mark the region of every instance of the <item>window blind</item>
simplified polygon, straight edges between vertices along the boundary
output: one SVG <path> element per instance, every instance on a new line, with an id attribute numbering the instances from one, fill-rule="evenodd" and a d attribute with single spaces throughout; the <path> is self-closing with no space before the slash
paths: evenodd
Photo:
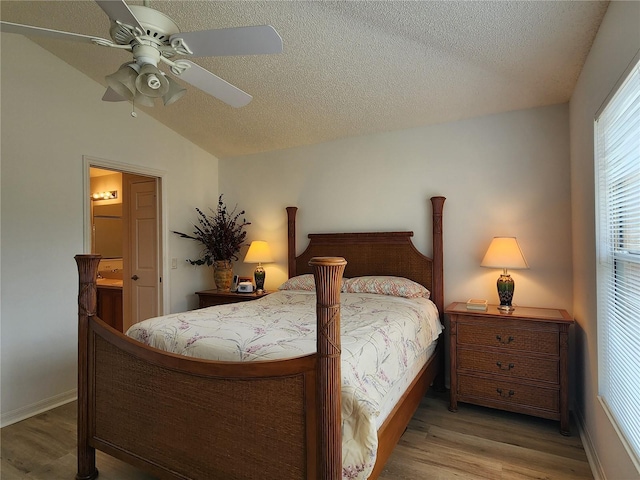
<path id="1" fill-rule="evenodd" d="M 599 393 L 626 446 L 634 458 L 637 466 L 640 462 L 640 175 L 640 62 L 636 64 L 596 120 L 595 126 L 598 223 L 598 265 L 597 269 L 598 313 Z"/>

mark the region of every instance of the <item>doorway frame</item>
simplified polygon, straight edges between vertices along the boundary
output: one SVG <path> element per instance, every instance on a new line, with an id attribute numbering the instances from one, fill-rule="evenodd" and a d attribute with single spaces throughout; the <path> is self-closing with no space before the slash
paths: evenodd
<path id="1" fill-rule="evenodd" d="M 126 173 L 136 174 L 159 178 L 160 204 L 161 210 L 159 240 L 161 244 L 159 255 L 161 278 L 159 283 L 162 300 L 158 304 L 160 316 L 170 311 L 169 291 L 170 293 L 169 264 L 167 257 L 167 248 L 169 239 L 167 227 L 168 223 L 167 192 L 167 172 L 163 170 L 90 156 L 83 154 L 83 247 L 85 253 L 91 253 L 91 215 L 89 198 L 91 194 L 90 187 L 90 167 L 110 169 Z"/>

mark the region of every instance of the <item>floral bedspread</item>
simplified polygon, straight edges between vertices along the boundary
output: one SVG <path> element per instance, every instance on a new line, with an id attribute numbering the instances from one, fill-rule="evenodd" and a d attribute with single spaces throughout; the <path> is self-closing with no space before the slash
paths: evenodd
<path id="1" fill-rule="evenodd" d="M 385 394 L 393 387 L 395 380 L 401 378 L 404 370 L 421 355 L 442 331 L 435 305 L 425 298 L 410 299 L 377 294 L 342 293 L 341 298 L 342 392 L 343 444 L 343 479 L 366 479 L 374 466 L 377 447 L 376 419 Z M 288 358 L 313 353 L 316 349 L 316 292 L 294 291 L 279 291 L 254 301 L 212 307 L 150 319 L 134 325 L 128 330 L 127 335 L 150 346 L 182 355 L 222 361 L 253 361 Z"/>

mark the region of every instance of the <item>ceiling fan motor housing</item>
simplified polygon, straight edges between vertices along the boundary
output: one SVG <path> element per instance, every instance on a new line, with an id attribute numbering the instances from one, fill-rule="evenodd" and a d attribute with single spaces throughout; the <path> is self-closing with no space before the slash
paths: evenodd
<path id="1" fill-rule="evenodd" d="M 133 46 L 132 51 L 135 60 L 138 65 L 142 66 L 146 64 L 151 64 L 157 67 L 161 55 L 159 51 L 155 46 L 151 45 L 138 44 Z"/>
<path id="2" fill-rule="evenodd" d="M 180 29 L 171 18 L 161 12 L 148 7 L 136 5 L 132 5 L 128 7 L 144 28 L 143 37 L 156 43 L 165 46 L 169 45 L 169 40 L 172 35 L 180 33 Z M 122 45 L 128 45 L 136 41 L 136 37 L 130 28 L 112 21 L 112 25 L 110 30 L 110 34 L 115 43 Z"/>

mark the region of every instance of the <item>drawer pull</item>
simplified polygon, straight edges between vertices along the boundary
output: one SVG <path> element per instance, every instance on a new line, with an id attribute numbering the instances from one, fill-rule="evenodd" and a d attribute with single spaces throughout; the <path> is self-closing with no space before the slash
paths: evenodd
<path id="1" fill-rule="evenodd" d="M 496 335 L 496 340 L 502 344 L 508 344 L 514 341 L 514 337 L 510 336 L 509 336 L 507 340 L 503 340 L 501 335 Z"/>
<path id="2" fill-rule="evenodd" d="M 509 389 L 508 394 L 503 394 L 503 390 L 501 388 L 497 388 L 496 390 L 500 397 L 507 398 L 509 398 L 515 394 L 516 393 L 512 390 L 510 390 Z"/>
<path id="3" fill-rule="evenodd" d="M 497 361 L 496 364 L 499 368 L 501 370 L 509 371 L 511 369 L 515 367 L 516 366 L 512 363 L 509 363 L 508 366 L 504 367 L 503 367 L 501 362 Z"/>

